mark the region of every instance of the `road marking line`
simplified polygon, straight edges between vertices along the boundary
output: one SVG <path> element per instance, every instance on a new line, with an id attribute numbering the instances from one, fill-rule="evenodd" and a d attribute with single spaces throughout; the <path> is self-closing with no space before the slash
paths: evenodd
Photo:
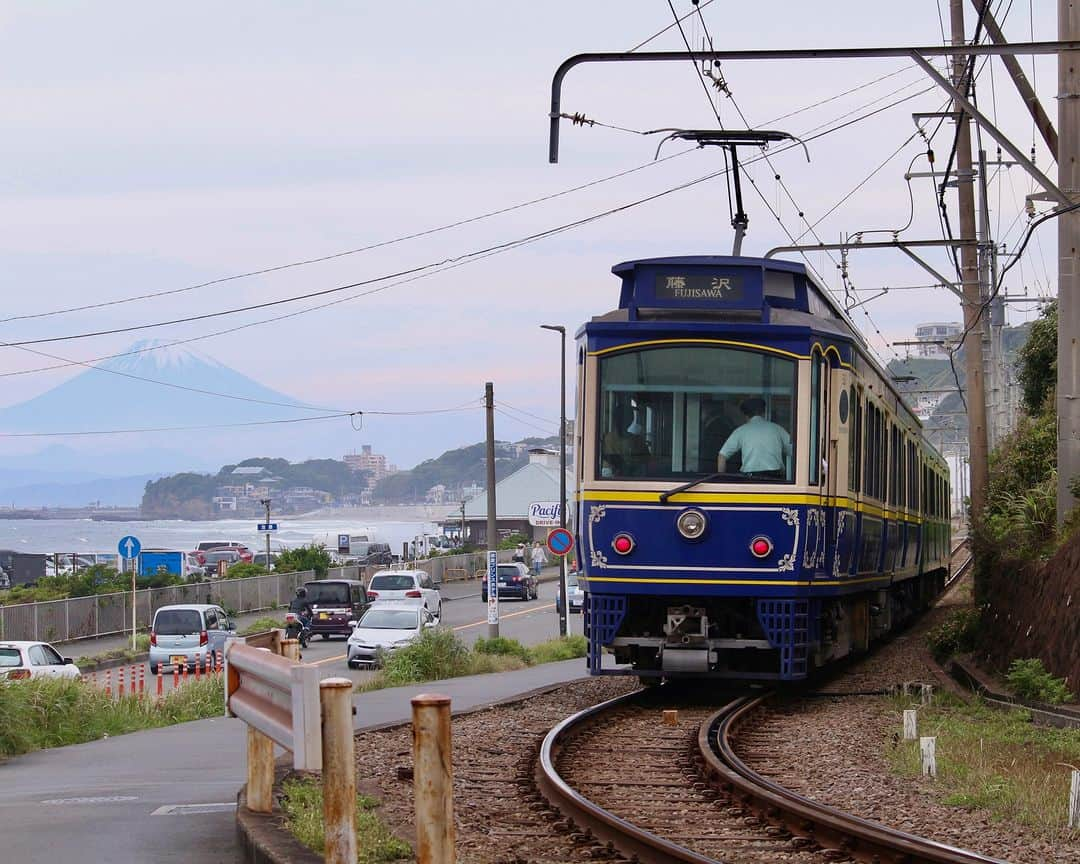
<path id="1" fill-rule="evenodd" d="M 233 811 L 237 806 L 235 802 L 224 802 L 222 803 L 168 805 L 155 809 L 150 815 L 155 816 L 163 816 L 183 814 L 193 815 Z"/>
<path id="2" fill-rule="evenodd" d="M 500 621 L 519 616 L 554 608 L 554 603 L 539 607 L 535 607 L 504 615 L 500 615 Z M 465 625 L 460 625 L 451 629 L 457 631 L 467 629 L 483 625 L 488 623 L 486 619 Z"/>
<path id="3" fill-rule="evenodd" d="M 89 796 L 85 797 L 76 797 L 49 799 L 39 802 L 44 805 L 92 804 L 125 802 L 138 800 L 137 796 Z"/>
<path id="4" fill-rule="evenodd" d="M 555 604 L 551 603 L 543 606 L 531 608 L 504 615 L 500 615 L 500 621 L 519 616 L 543 611 L 554 608 Z M 341 654 L 315 661 L 306 665 L 321 665 L 327 663 L 346 659 L 347 654 Z M 451 628 L 454 632 L 483 625 L 488 623 L 486 619 L 465 625 L 461 625 Z"/>

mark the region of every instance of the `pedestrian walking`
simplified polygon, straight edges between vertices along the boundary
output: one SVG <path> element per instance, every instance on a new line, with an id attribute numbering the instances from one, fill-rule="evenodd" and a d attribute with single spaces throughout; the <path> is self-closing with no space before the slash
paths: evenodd
<path id="1" fill-rule="evenodd" d="M 542 568 L 547 562 L 547 557 L 542 546 L 539 541 L 536 541 L 531 552 L 531 562 L 533 575 L 539 577 Z"/>
<path id="2" fill-rule="evenodd" d="M 526 557 L 526 547 L 524 543 L 518 543 L 512 557 L 512 562 L 518 562 L 525 563 Z"/>

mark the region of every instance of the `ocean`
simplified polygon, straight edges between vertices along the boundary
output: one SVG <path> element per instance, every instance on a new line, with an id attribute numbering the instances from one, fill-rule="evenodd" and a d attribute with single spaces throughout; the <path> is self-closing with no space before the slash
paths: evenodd
<path id="1" fill-rule="evenodd" d="M 244 543 L 255 552 L 265 548 L 265 535 L 256 532 L 254 519 L 204 521 L 163 520 L 116 522 L 75 519 L 70 520 L 0 519 L 0 548 L 33 553 L 116 553 L 119 540 L 128 534 L 137 537 L 143 546 L 189 551 L 202 541 L 231 541 Z M 338 533 L 367 534 L 370 539 L 388 543 L 399 554 L 403 543 L 422 533 L 439 533 L 437 524 L 423 521 L 359 521 L 355 519 L 326 517 L 311 519 L 277 518 L 278 531 L 271 534 L 272 548 L 293 547 L 319 542 L 335 551 Z"/>

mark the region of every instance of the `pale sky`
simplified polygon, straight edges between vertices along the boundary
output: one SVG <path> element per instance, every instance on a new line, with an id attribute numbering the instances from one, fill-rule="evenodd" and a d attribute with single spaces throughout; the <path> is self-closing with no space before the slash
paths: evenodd
<path id="1" fill-rule="evenodd" d="M 667 0 L 427 3 L 258 2 L 162 4 L 10 0 L 0 7 L 0 278 L 4 318 L 169 289 L 368 245 L 504 208 L 651 162 L 659 139 L 601 128 L 563 127 L 560 165 L 547 162 L 547 113 L 552 73 L 564 58 L 583 51 L 630 49 L 673 21 Z M 522 248 L 292 319 L 196 342 L 193 346 L 269 386 L 305 401 L 368 411 L 444 408 L 475 400 L 490 379 L 500 400 L 530 414 L 498 417 L 497 436 L 506 440 L 554 431 L 558 410 L 557 336 L 539 329 L 541 323 L 564 324 L 570 331 L 618 303 L 612 264 L 637 257 L 731 252 L 726 184 L 720 178 Z M 165 297 L 32 321 L 0 323 L 0 341 L 64 335 L 209 312 L 370 279 L 530 235 L 667 189 L 721 168 L 719 152 L 702 149 L 547 203 L 377 250 Z M 796 237 L 805 231 L 800 208 L 822 239 L 908 223 L 909 200 L 903 172 L 926 145 L 917 137 L 837 209 L 829 210 L 916 132 L 911 113 L 941 110 L 945 96 L 934 90 L 809 144 L 811 163 L 796 149 L 772 160 L 797 207 L 763 162 L 748 167 L 762 194 Z M 727 63 L 721 71 L 750 123 L 808 136 L 931 86 L 918 70 L 899 60 Z M 941 43 L 938 2 L 714 2 L 702 11 L 717 48 L 828 47 Z M 563 109 L 630 129 L 716 126 L 690 62 L 579 67 L 566 80 Z M 868 311 L 888 342 L 910 338 L 917 321 L 960 319 L 959 303 L 943 289 L 892 292 L 853 312 L 884 360 L 894 355 L 861 312 Z M 403 466 L 483 437 L 483 414 L 418 419 L 431 446 L 406 445 L 394 425 L 369 417 L 362 438 Z M 37 346 L 80 361 L 120 351 L 139 338 L 182 339 L 306 307 L 311 302 L 155 330 Z M 998 60 L 978 78 L 980 105 L 1026 153 L 1032 144 L 1031 122 Z M 927 285 L 928 276 L 896 252 L 861 252 L 850 258 L 850 275 L 863 300 L 882 286 Z M 997 240 L 1015 248 L 1027 221 L 1020 213 L 1031 181 L 1015 166 L 994 176 L 990 199 Z M 1008 292 L 1054 293 L 1056 233 L 1052 223 L 1040 229 L 1008 283 Z M 1004 2 L 1006 34 L 1015 41 L 1056 38 L 1054 5 Z M 788 239 L 748 182 L 744 184 L 750 227 L 743 253 L 758 254 Z M 30 399 L 80 369 L 0 378 L 0 407 Z M 941 237 L 931 180 L 913 180 L 914 216 L 905 238 Z M 1035 88 L 1055 119 L 1056 60 L 1036 60 Z M 0 351 L 2 373 L 44 365 L 40 358 L 9 347 Z M 809 258 L 838 293 L 843 290 L 833 261 L 817 252 Z M 223 401 L 222 414 L 237 419 L 260 419 L 259 407 Z M 948 157 L 953 127 L 946 124 L 933 142 L 939 169 Z M 714 99 L 726 126 L 743 128 L 732 99 Z M 682 38 L 672 29 L 642 50 L 680 50 Z M 72 418 L 73 428 L 107 428 L 107 418 Z M 1038 165 L 1056 176 L 1041 139 L 1035 142 Z M 690 18 L 686 34 L 698 48 L 704 29 Z M 1019 304 L 1008 309 L 1012 324 L 1031 316 Z M 0 440 L 0 464 L 16 446 Z M 934 265 L 947 270 L 946 255 L 932 251 Z M 139 445 L 168 446 L 159 433 Z M 969 37 L 977 16 L 966 6 Z M 662 156 L 687 148 L 670 142 Z"/>

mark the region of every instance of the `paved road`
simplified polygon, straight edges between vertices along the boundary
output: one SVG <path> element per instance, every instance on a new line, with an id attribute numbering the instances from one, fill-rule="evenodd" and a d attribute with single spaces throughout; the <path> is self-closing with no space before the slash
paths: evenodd
<path id="1" fill-rule="evenodd" d="M 240 861 L 231 804 L 244 778 L 245 734 L 242 722 L 223 718 L 136 733 L 82 745 L 39 752 L 0 764 L 0 834 L 4 839 L 2 860 L 31 864 L 86 860 L 126 864 L 150 862 L 215 864 Z M 356 695 L 358 727 L 409 719 L 411 696 L 435 690 L 452 696 L 455 710 L 480 705 L 539 687 L 585 676 L 584 661 L 579 659 L 522 670 Z M 533 643 L 553 637 L 558 626 L 552 603 L 554 584 L 543 584 L 539 601 L 502 603 L 502 634 Z M 477 596 L 444 604 L 445 623 L 470 641 L 487 633 L 486 608 Z M 305 653 L 307 662 L 320 662 L 327 676 L 345 674 L 343 641 L 315 642 Z M 177 805 L 218 805 L 207 812 L 164 812 Z M 571 616 L 573 632 L 581 632 L 581 615 Z M 356 679 L 369 673 L 351 672 Z"/>

